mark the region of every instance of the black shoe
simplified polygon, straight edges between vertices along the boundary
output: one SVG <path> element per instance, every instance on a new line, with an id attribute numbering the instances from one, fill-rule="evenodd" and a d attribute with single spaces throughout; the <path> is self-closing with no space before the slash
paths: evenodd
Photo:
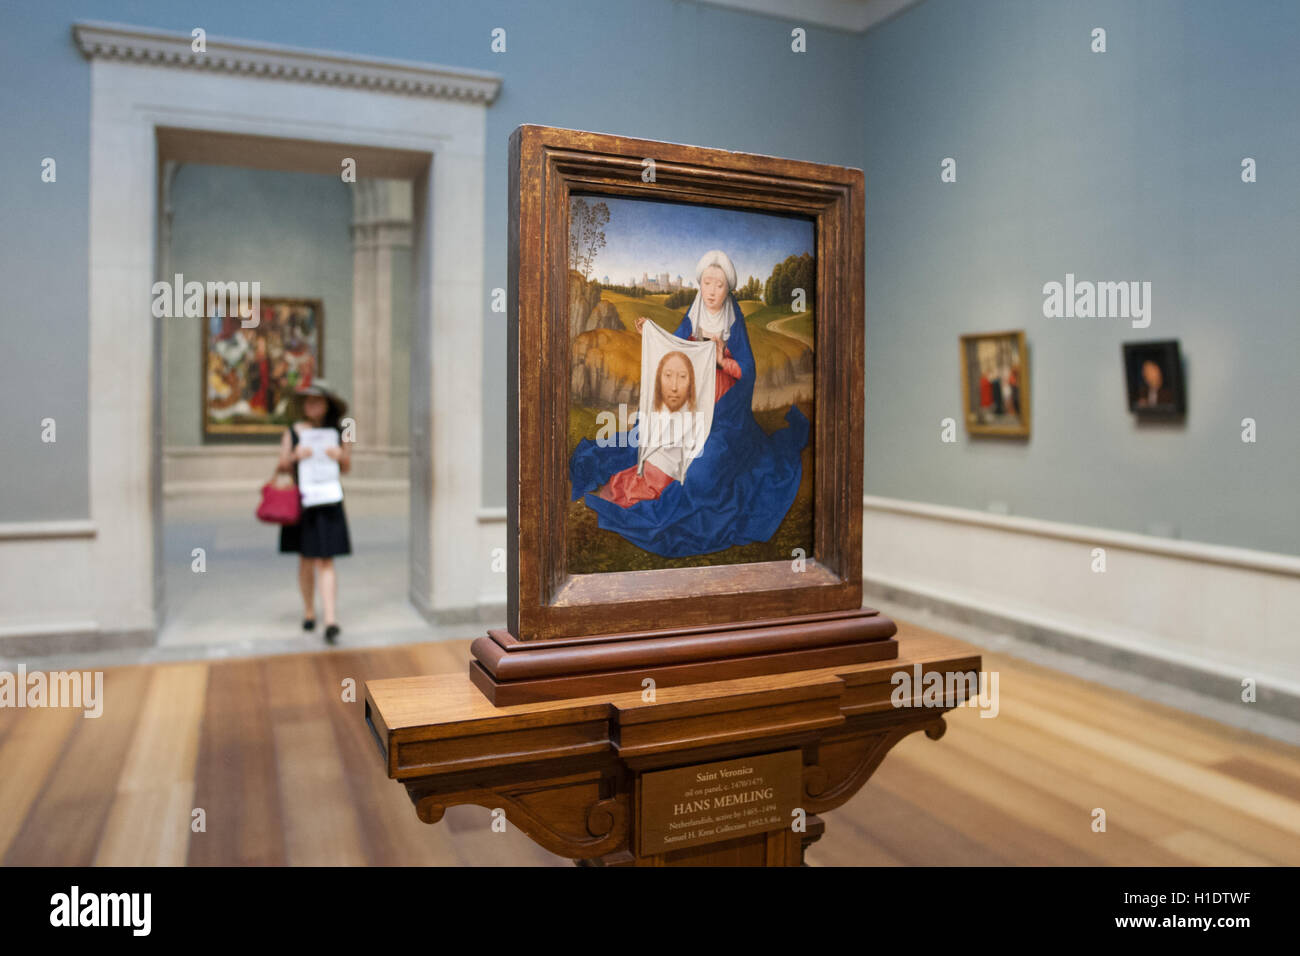
<path id="1" fill-rule="evenodd" d="M 302 625 L 303 631 L 312 631 L 315 627 L 315 620 L 313 619 L 304 618 Z"/>
<path id="2" fill-rule="evenodd" d="M 335 624 L 331 624 L 326 627 L 324 634 L 325 641 L 330 644 L 334 644 L 336 640 L 337 636 L 340 632 L 339 626 Z"/>

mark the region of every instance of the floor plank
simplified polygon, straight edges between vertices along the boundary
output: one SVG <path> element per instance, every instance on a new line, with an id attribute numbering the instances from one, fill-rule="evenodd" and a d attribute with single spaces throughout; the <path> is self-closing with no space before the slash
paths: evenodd
<path id="1" fill-rule="evenodd" d="M 101 717 L 75 720 L 66 746 L 3 862 L 7 865 L 40 865 L 52 860 L 84 867 L 93 864 L 115 796 L 116 775 L 123 767 L 152 676 L 151 668 L 131 667 L 106 671 L 103 684 L 104 704 Z M 0 796 L 0 808 L 9 806 Z M 89 780 L 102 785 L 87 786 Z"/>
<path id="2" fill-rule="evenodd" d="M 532 843 L 507 821 L 506 833 L 492 830 L 491 807 L 452 807 L 435 827 L 419 822 L 403 787 L 384 776 L 376 743 L 361 719 L 365 680 L 466 670 L 468 640 L 201 663 L 118 668 L 105 672 L 105 716 L 89 720 L 73 709 L 0 710 L 0 861 L 12 864 L 107 864 L 571 865 Z M 1300 749 L 1004 655 L 984 653 L 985 668 L 999 674 L 999 714 L 985 719 L 977 708 L 960 708 L 947 716 L 948 732 L 936 743 L 917 733 L 899 743 L 861 793 L 825 817 L 826 833 L 807 854 L 810 865 L 1300 865 Z M 1091 810 L 1107 810 L 1107 831 L 1092 832 Z M 191 831 L 191 810 L 206 812 L 206 832 Z M 925 632 L 902 624 L 902 637 Z"/>
<path id="3" fill-rule="evenodd" d="M 183 865 L 186 861 L 192 818 L 195 768 L 208 673 L 207 663 L 161 665 L 154 668 L 123 766 L 117 777 L 115 794 L 94 863 L 114 866 Z"/>
<path id="4" fill-rule="evenodd" d="M 218 663 L 211 666 L 195 778 L 195 805 L 206 813 L 206 831 L 192 834 L 187 859 L 190 865 L 262 865 L 287 863 L 275 751 L 272 738 L 265 732 L 270 723 L 265 667 L 257 660 Z"/>
<path id="5" fill-rule="evenodd" d="M 10 847 L 24 827 L 25 819 L 33 810 L 36 799 L 74 731 L 86 720 L 81 712 L 70 708 L 54 709 L 29 709 L 8 711 L 6 721 L 10 728 L 0 748 L 0 838 L 0 860 L 7 856 Z"/>

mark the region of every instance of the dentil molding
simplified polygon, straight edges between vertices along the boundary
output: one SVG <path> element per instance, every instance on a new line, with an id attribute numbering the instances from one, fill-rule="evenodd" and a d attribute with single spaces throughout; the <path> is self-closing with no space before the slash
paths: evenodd
<path id="1" fill-rule="evenodd" d="M 370 57 L 206 36 L 204 52 L 195 52 L 191 34 L 85 20 L 72 25 L 73 39 L 87 60 L 109 60 L 233 74 L 380 91 L 489 105 L 496 98 L 502 78 L 489 72 L 391 59 Z"/>

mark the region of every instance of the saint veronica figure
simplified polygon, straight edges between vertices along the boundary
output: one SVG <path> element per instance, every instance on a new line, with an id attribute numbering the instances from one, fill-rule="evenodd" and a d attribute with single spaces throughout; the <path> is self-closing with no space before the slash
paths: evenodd
<path id="1" fill-rule="evenodd" d="M 696 269 L 699 292 L 672 336 L 642 317 L 636 323 L 642 336 L 641 397 L 637 423 L 627 441 L 603 446 L 587 438 L 580 442 L 569 462 L 573 499 L 584 496 L 600 527 L 614 531 L 645 550 L 668 558 L 700 555 L 771 538 L 790 509 L 802 478 L 801 452 L 807 442 L 810 422 L 793 404 L 785 416 L 787 426 L 768 436 L 753 417 L 752 404 L 756 369 L 742 312 L 734 296 L 736 270 L 726 253 L 713 249 L 701 258 Z"/>

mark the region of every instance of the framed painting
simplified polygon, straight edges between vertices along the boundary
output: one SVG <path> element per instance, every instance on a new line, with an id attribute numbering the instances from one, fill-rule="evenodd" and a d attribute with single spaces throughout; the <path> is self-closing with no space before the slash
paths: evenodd
<path id="1" fill-rule="evenodd" d="M 568 422 L 569 505 L 565 516 L 567 572 L 573 575 L 791 560 L 813 553 L 814 422 L 816 249 L 813 219 L 722 207 L 575 193 L 570 198 L 570 249 L 567 282 L 570 371 Z"/>
<path id="2" fill-rule="evenodd" d="M 508 625 L 474 642 L 471 674 L 494 701 L 515 700 L 488 692 L 511 677 L 554 678 L 548 697 L 613 685 L 572 675 L 617 674 L 628 680 L 669 663 L 676 683 L 694 674 L 715 680 L 764 654 L 786 658 L 785 670 L 895 655 L 893 622 L 861 606 L 863 438 L 863 174 L 857 169 L 535 125 L 522 126 L 511 137 L 508 429 Z"/>
<path id="3" fill-rule="evenodd" d="M 1030 434 L 1031 408 L 1026 337 L 1022 330 L 964 335 L 960 341 L 960 361 L 964 416 L 968 433 L 980 435 L 1027 438 Z"/>
<path id="4" fill-rule="evenodd" d="M 319 373 L 323 357 L 323 301 L 316 298 L 261 297 L 257 323 L 248 323 L 249 316 L 213 314 L 205 320 L 202 344 L 202 433 L 205 439 L 215 437 L 279 435 L 290 422 L 293 411 L 292 397 L 295 389 L 309 384 Z"/>
<path id="5" fill-rule="evenodd" d="M 1124 343 L 1123 350 L 1128 409 L 1141 420 L 1175 420 L 1184 417 L 1186 412 L 1186 397 L 1180 348 L 1178 339 Z"/>

